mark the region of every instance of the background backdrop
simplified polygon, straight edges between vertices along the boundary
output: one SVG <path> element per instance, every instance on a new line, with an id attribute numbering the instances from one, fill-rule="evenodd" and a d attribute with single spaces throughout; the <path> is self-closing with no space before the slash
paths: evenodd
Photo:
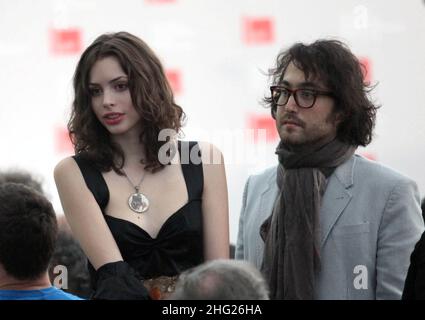
<path id="1" fill-rule="evenodd" d="M 373 144 L 358 152 L 392 167 L 416 180 L 423 197 L 425 190 L 424 146 L 425 96 L 424 80 L 425 72 L 425 2 L 421 0 L 347 0 L 297 1 L 275 0 L 123 0 L 119 1 L 99 0 L 0 0 L 0 170 L 15 169 L 29 170 L 43 180 L 44 186 L 58 213 L 62 211 L 53 180 L 53 168 L 59 160 L 73 153 L 67 135 L 66 127 L 72 98 L 72 77 L 79 55 L 100 33 L 125 30 L 138 35 L 150 45 L 162 60 L 174 90 L 177 102 L 185 110 L 188 119 L 184 131 L 186 140 L 206 140 L 214 143 L 224 152 L 229 189 L 231 242 L 235 243 L 243 186 L 248 176 L 276 163 L 274 152 L 277 142 L 277 135 L 269 111 L 260 104 L 261 98 L 268 92 L 269 80 L 265 73 L 273 66 L 277 53 L 297 41 L 312 41 L 318 38 L 335 38 L 346 42 L 367 67 L 366 79 L 378 84 L 373 96 L 382 107 L 378 112 L 378 121 Z M 265 129 L 265 133 L 258 134 L 258 129 Z"/>

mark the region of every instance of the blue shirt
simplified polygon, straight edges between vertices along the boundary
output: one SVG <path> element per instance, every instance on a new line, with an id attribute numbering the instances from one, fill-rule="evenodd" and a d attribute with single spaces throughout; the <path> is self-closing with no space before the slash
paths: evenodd
<path id="1" fill-rule="evenodd" d="M 0 300 L 85 300 L 79 297 L 65 292 L 53 286 L 38 290 L 0 290 Z"/>

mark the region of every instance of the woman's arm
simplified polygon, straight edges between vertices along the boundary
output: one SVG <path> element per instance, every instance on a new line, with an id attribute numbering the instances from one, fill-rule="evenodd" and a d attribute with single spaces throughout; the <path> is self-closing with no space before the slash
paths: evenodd
<path id="1" fill-rule="evenodd" d="M 106 223 L 102 213 L 93 195 L 87 187 L 81 172 L 75 160 L 71 158 L 66 158 L 57 164 L 54 170 L 54 177 L 63 209 L 74 236 L 79 242 L 83 250 L 93 266 L 96 270 L 104 264 L 123 260 L 122 256 L 112 235 Z"/>
<path id="2" fill-rule="evenodd" d="M 204 239 L 204 245 L 205 259 L 208 260 L 224 258 L 229 259 L 229 228 L 228 205 L 228 195 L 224 161 L 223 157 L 219 149 L 212 145 L 204 142 L 199 144 L 202 156 L 204 180 L 202 207 L 203 213 Z"/>

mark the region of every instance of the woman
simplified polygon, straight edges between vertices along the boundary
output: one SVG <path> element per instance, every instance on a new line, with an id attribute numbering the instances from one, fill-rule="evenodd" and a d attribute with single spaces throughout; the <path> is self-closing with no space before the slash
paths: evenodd
<path id="1" fill-rule="evenodd" d="M 126 32 L 100 35 L 83 53 L 77 66 L 73 82 L 75 95 L 68 127 L 76 155 L 62 160 L 55 168 L 54 175 L 64 212 L 74 235 L 80 243 L 89 260 L 95 299 L 145 299 L 148 287 L 151 298 L 162 298 L 172 291 L 176 277 L 181 272 L 206 260 L 229 257 L 228 206 L 227 189 L 223 159 L 219 150 L 208 143 L 203 143 L 176 141 L 175 136 L 162 139 L 163 132 L 177 132 L 181 129 L 184 112 L 175 102 L 160 61 L 142 40 Z M 217 159 L 217 153 L 221 160 L 219 164 L 212 162 L 210 158 Z M 195 160 L 200 153 L 201 162 Z"/>

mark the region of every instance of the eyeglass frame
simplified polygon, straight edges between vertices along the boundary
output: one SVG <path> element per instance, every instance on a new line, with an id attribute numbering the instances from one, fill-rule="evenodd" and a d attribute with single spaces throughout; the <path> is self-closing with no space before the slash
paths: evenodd
<path id="1" fill-rule="evenodd" d="M 274 86 L 270 86 L 271 98 L 272 103 L 276 106 L 286 106 L 291 96 L 293 96 L 296 104 L 299 107 L 305 109 L 309 109 L 313 107 L 316 101 L 318 95 L 334 97 L 333 93 L 329 91 L 325 91 L 314 89 L 304 88 L 300 88 L 292 90 L 286 87 L 278 85 L 272 85 Z M 314 98 L 312 104 L 308 107 L 301 106 L 298 102 L 297 93 L 298 91 L 302 91 L 303 90 L 312 91 Z M 273 90 L 275 89 L 278 88 L 285 89 L 289 94 L 287 100 L 284 104 L 279 104 L 273 100 Z"/>

